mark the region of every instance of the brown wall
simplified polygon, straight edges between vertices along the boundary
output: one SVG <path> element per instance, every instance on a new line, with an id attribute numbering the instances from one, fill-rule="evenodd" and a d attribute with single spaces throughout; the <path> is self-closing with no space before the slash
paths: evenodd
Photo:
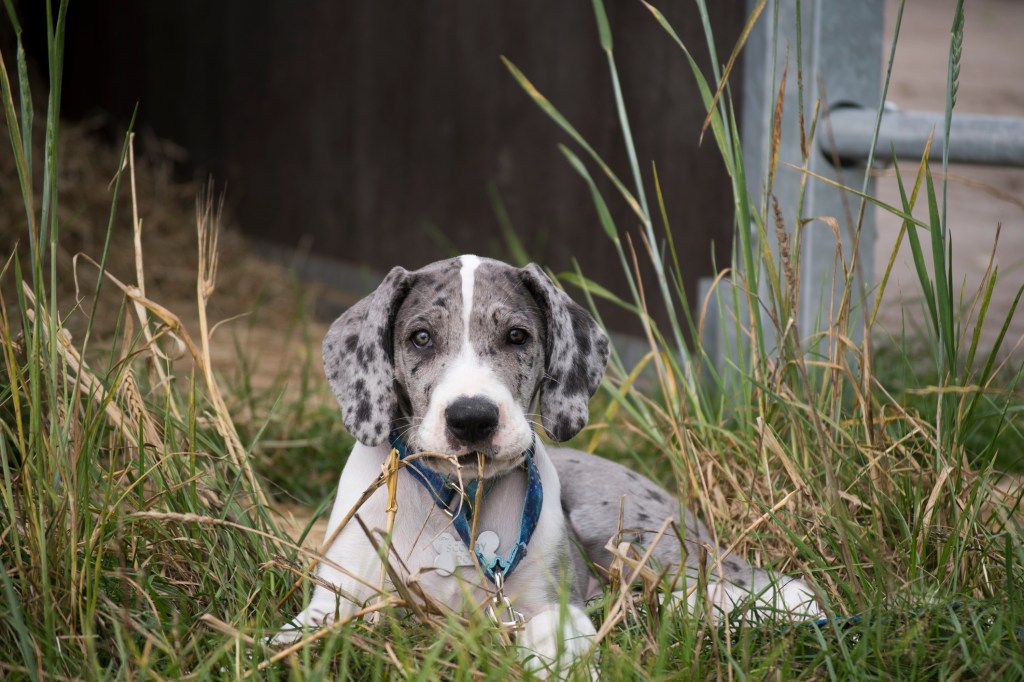
<path id="1" fill-rule="evenodd" d="M 254 2 L 241 0 L 137 3 L 127 1 L 71 4 L 65 110 L 76 116 L 101 108 L 123 119 L 139 99 L 141 123 L 185 145 L 198 165 L 227 181 L 229 199 L 245 232 L 290 246 L 308 237 L 315 253 L 384 269 L 398 263 L 412 268 L 457 251 L 501 256 L 504 252 L 487 186 L 495 184 L 516 230 L 532 257 L 561 271 L 576 257 L 590 277 L 623 291 L 618 259 L 599 228 L 588 190 L 555 148 L 569 138 L 528 99 L 498 59 L 503 54 L 520 67 L 627 181 L 630 176 L 615 112 L 605 55 L 599 48 L 590 0 L 530 0 L 483 3 L 479 0 Z M 701 148 L 697 143 L 704 110 L 683 54 L 637 0 L 607 0 L 620 75 L 643 170 L 649 181 L 651 160 L 656 161 L 691 294 L 698 276 L 710 274 L 712 245 L 719 263 L 727 262 L 732 212 L 727 180 L 710 135 Z M 695 55 L 706 64 L 706 51 L 694 2 L 658 2 Z M 723 61 L 742 25 L 744 1 L 709 3 Z M 605 181 L 601 184 L 622 230 L 637 235 L 637 222 Z M 441 243 L 428 227 L 440 229 L 450 243 Z"/>

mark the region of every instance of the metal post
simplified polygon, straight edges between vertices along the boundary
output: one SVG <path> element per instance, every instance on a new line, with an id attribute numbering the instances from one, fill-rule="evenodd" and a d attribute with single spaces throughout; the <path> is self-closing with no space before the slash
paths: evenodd
<path id="1" fill-rule="evenodd" d="M 822 114 L 839 103 L 873 112 L 879 101 L 882 58 L 883 0 L 780 0 L 767 3 L 745 46 L 742 110 L 742 140 L 749 195 L 756 201 L 763 197 L 769 162 L 774 106 L 784 65 L 788 57 L 787 80 L 784 94 L 779 159 L 773 190 L 790 236 L 800 220 L 816 217 L 836 218 L 839 226 L 839 238 L 847 264 L 852 254 L 859 200 L 819 180 L 804 178 L 802 173 L 782 163 L 802 165 L 797 79 L 796 8 L 800 7 L 805 130 L 809 130 L 816 102 L 820 101 Z M 803 226 L 799 309 L 794 320 L 809 352 L 816 350 L 808 340 L 828 328 L 844 290 L 843 273 L 836 274 L 836 235 L 828 221 L 813 221 Z M 874 214 L 868 209 L 862 222 L 859 243 L 860 269 L 855 291 L 865 291 L 873 281 Z M 860 189 L 864 171 L 854 168 L 834 168 L 824 154 L 812 152 L 808 170 Z M 711 343 L 728 344 L 733 325 L 728 319 L 717 321 L 717 340 L 712 332 Z M 769 210 L 767 237 L 777 247 L 773 217 Z M 794 214 L 800 203 L 801 187 L 806 179 L 802 216 Z M 826 125 L 819 124 L 817 138 L 830 135 Z M 758 0 L 747 0 L 752 11 Z M 765 330 L 772 328 L 765 318 Z"/>

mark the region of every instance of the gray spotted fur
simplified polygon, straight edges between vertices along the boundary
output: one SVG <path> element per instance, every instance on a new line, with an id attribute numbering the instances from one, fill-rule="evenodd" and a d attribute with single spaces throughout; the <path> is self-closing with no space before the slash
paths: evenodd
<path id="1" fill-rule="evenodd" d="M 683 561 L 689 580 L 696 577 L 702 557 L 710 580 L 724 579 L 732 584 L 758 591 L 769 586 L 772 576 L 734 555 L 725 557 L 719 570 L 713 566 L 721 550 L 707 526 L 682 506 L 678 498 L 644 476 L 622 465 L 585 452 L 566 448 L 550 447 L 548 452 L 559 475 L 563 507 L 574 539 L 590 563 L 597 567 L 599 583 L 606 577 L 600 570 L 611 565 L 613 557 L 606 547 L 610 539 L 620 535 L 620 508 L 621 512 L 621 541 L 630 542 L 642 551 L 652 545 L 652 562 L 657 568 L 671 571 Z M 674 523 L 656 543 L 656 536 L 665 520 L 672 518 Z"/>
<path id="2" fill-rule="evenodd" d="M 392 422 L 398 414 L 397 394 L 394 389 L 394 374 L 391 337 L 394 318 L 399 305 L 411 286 L 410 273 L 401 267 L 394 267 L 374 292 L 350 308 L 333 323 L 322 344 L 325 372 L 340 407 L 344 425 L 359 441 L 367 445 L 378 445 L 386 442 Z"/>
<path id="3" fill-rule="evenodd" d="M 609 354 L 608 338 L 590 314 L 555 286 L 539 266 L 531 264 L 522 270 L 523 282 L 544 310 L 547 330 L 547 348 L 546 373 L 540 385 L 540 409 L 545 433 L 556 442 L 564 442 L 578 433 L 587 424 L 589 399 L 596 391 L 605 372 Z"/>

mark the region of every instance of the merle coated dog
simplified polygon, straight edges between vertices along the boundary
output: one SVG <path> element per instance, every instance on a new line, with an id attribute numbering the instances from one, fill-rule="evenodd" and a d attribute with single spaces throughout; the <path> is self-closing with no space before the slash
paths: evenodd
<path id="1" fill-rule="evenodd" d="M 607 548 L 622 528 L 631 529 L 627 539 L 639 545 L 652 544 L 651 563 L 683 576 L 677 603 L 693 607 L 699 556 L 707 560 L 702 600 L 719 619 L 741 604 L 805 619 L 819 612 L 812 590 L 801 580 L 769 573 L 735 556 L 726 556 L 702 521 L 681 510 L 676 497 L 626 467 L 583 452 L 543 444 L 533 431 L 537 420 L 550 440 L 561 443 L 575 436 L 588 422 L 588 403 L 604 375 L 609 352 L 609 340 L 590 314 L 564 294 L 536 265 L 520 268 L 473 256 L 461 256 L 411 272 L 396 266 L 375 291 L 335 320 L 323 343 L 324 366 L 347 428 L 358 440 L 343 470 L 328 528 L 331 543 L 308 606 L 274 639 L 289 642 L 302 632 L 357 613 L 376 593 L 382 573 L 381 557 L 366 533 L 384 530 L 388 492 L 380 488 L 356 511 L 362 521 L 337 528 L 381 472 L 393 448 L 398 449 L 406 465 L 399 470 L 391 552 L 403 580 L 414 581 L 438 602 L 467 611 L 499 606 L 497 618 L 516 629 L 515 642 L 534 671 L 560 673 L 590 647 L 596 629 L 582 608 L 586 599 L 599 593 L 614 555 Z M 654 534 L 670 518 L 681 533 Z"/>

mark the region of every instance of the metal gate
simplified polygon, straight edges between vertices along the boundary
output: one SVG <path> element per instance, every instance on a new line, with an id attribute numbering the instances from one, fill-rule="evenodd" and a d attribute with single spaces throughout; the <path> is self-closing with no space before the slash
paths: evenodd
<path id="1" fill-rule="evenodd" d="M 899 111 L 887 106 L 881 119 L 873 157 L 870 153 L 882 85 L 884 0 L 781 0 L 769 2 L 745 46 L 742 139 L 750 197 L 762 197 L 761 184 L 768 171 L 773 116 L 783 65 L 788 58 L 788 74 L 796 74 L 797 45 L 796 16 L 798 2 L 802 21 L 800 45 L 803 60 L 805 112 L 812 112 L 817 101 L 822 111 L 808 168 L 812 173 L 861 189 L 865 163 L 872 157 L 875 164 L 889 160 L 893 149 L 899 158 L 921 159 L 931 132 L 944 126 L 944 113 Z M 835 232 L 823 224 L 806 227 L 802 240 L 801 292 L 796 322 L 809 352 L 815 351 L 810 341 L 831 324 L 829 313 L 839 301 L 843 287 L 831 288 L 835 273 Z M 949 162 L 1024 167 L 1024 118 L 953 114 L 949 147 Z M 783 114 L 778 155 L 780 165 L 772 187 L 787 226 L 796 225 L 802 174 L 781 164 L 802 165 L 797 87 L 787 87 L 783 97 Z M 840 240 L 845 253 L 852 253 L 859 198 L 813 177 L 806 184 L 801 218 L 828 216 L 838 219 Z M 875 280 L 873 250 L 875 238 L 874 211 L 866 210 L 861 224 L 855 290 L 870 293 Z M 730 325 L 719 320 L 711 324 L 705 346 L 720 367 Z M 939 159 L 943 153 L 941 136 L 936 136 L 930 154 Z M 874 193 L 874 181 L 869 178 L 864 185 L 867 194 Z M 753 11 L 759 0 L 748 0 L 748 11 Z"/>

